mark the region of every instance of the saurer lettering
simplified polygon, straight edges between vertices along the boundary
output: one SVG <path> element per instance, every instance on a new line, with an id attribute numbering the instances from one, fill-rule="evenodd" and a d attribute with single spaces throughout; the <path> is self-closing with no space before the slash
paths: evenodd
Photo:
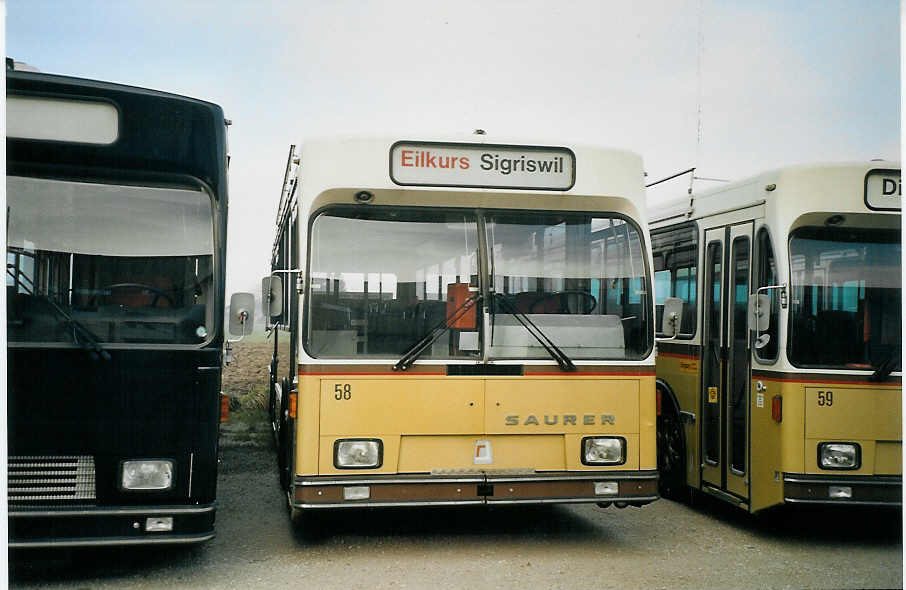
<path id="1" fill-rule="evenodd" d="M 577 415 L 571 414 L 555 415 L 543 415 L 543 423 L 546 425 L 554 425 L 561 423 L 564 425 L 577 425 Z M 518 415 L 507 415 L 504 422 L 507 426 L 530 425 L 539 425 L 542 423 L 536 415 L 529 415 L 523 418 Z M 615 425 L 615 416 L 610 414 L 603 414 L 599 415 L 591 414 L 585 414 L 581 416 L 583 425 L 608 424 Z M 599 416 L 600 422 L 597 421 Z"/>

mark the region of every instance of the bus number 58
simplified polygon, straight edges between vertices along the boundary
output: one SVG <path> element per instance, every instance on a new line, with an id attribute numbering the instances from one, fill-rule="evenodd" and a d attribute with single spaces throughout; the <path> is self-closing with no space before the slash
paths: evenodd
<path id="1" fill-rule="evenodd" d="M 339 384 L 335 384 L 335 400 L 347 400 L 351 399 L 351 384 L 341 384 L 337 383 Z"/>

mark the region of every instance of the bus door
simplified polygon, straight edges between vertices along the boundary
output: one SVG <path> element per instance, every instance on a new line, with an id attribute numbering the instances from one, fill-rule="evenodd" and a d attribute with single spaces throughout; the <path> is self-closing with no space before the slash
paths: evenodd
<path id="1" fill-rule="evenodd" d="M 749 345 L 747 315 L 751 270 L 751 245 L 753 222 L 711 229 L 705 231 L 705 301 L 701 400 L 702 432 L 702 481 L 708 486 L 744 499 L 748 499 L 748 455 Z"/>

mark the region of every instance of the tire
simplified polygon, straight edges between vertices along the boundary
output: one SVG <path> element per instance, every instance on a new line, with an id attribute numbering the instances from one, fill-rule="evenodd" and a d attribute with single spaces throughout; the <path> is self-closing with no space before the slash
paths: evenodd
<path id="1" fill-rule="evenodd" d="M 276 401 L 275 380 L 276 360 L 272 359 L 269 368 L 269 385 L 268 408 L 268 412 L 269 420 L 271 425 L 275 424 L 276 418 Z"/>
<path id="2" fill-rule="evenodd" d="M 688 488 L 686 484 L 685 466 L 685 445 L 683 429 L 676 411 L 671 407 L 663 407 L 661 415 L 657 417 L 657 460 L 659 476 L 659 492 L 662 497 L 682 501 L 688 497 Z M 666 403 L 666 394 L 662 397 Z"/>
<path id="3" fill-rule="evenodd" d="M 287 416 L 289 391 L 287 381 L 285 378 L 282 384 L 283 391 L 278 418 L 280 426 L 277 436 L 277 460 L 281 489 L 287 491 L 290 489 L 291 451 L 291 422 Z"/>
<path id="4" fill-rule="evenodd" d="M 323 541 L 325 537 L 325 529 L 321 523 L 322 515 L 320 510 L 316 509 L 300 509 L 289 505 L 288 508 L 291 528 L 296 538 L 307 543 L 319 543 Z"/>

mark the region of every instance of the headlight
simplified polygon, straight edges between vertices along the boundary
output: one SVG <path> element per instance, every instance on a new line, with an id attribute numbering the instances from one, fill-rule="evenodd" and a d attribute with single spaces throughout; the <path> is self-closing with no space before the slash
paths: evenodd
<path id="1" fill-rule="evenodd" d="M 334 447 L 334 466 L 339 469 L 352 469 L 377 468 L 382 465 L 382 441 L 378 439 L 346 439 L 336 441 Z"/>
<path id="2" fill-rule="evenodd" d="M 586 437 L 582 439 L 582 463 L 586 465 L 620 465 L 624 463 L 626 459 L 625 452 L 626 440 L 621 437 Z"/>
<path id="3" fill-rule="evenodd" d="M 122 462 L 121 473 L 121 485 L 123 490 L 154 491 L 160 491 L 172 489 L 174 482 L 174 462 L 170 460 L 131 460 Z"/>
<path id="4" fill-rule="evenodd" d="M 855 443 L 821 443 L 818 447 L 818 452 L 819 466 L 823 469 L 858 469 L 860 466 L 860 446 Z"/>

